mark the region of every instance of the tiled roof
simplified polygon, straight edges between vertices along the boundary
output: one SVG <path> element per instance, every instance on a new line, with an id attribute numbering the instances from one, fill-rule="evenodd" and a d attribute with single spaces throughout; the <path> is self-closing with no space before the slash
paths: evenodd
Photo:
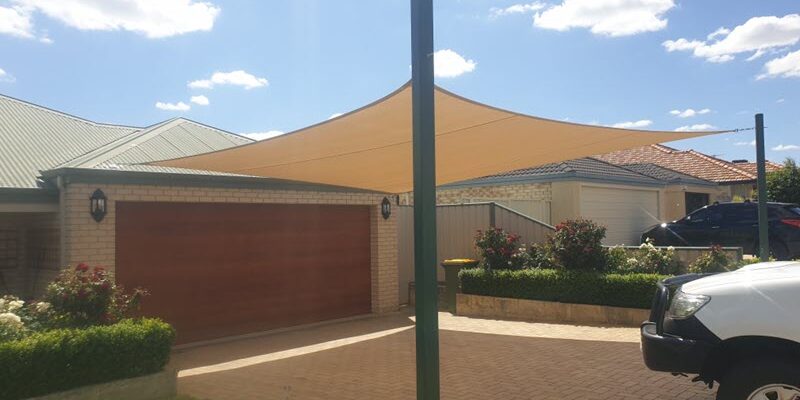
<path id="1" fill-rule="evenodd" d="M 140 128 L 97 123 L 0 95 L 0 188 L 38 188 L 42 183 L 37 179 L 42 171 L 59 167 L 125 169 L 117 166 L 180 157 L 222 149 L 251 142 L 246 138 L 181 118 L 170 120 L 145 128 Z"/>
<path id="2" fill-rule="evenodd" d="M 734 163 L 736 167 L 741 169 L 751 174 L 756 175 L 757 173 L 756 168 L 756 163 L 752 162 L 740 162 L 742 163 L 736 162 L 738 163 Z M 776 171 L 782 168 L 781 165 L 767 160 L 765 164 L 767 172 L 771 172 Z"/>
<path id="3" fill-rule="evenodd" d="M 651 163 L 702 179 L 718 183 L 725 182 L 751 182 L 756 179 L 755 168 L 743 167 L 738 164 L 723 160 L 692 150 L 683 151 L 671 148 L 667 146 L 656 144 L 628 150 L 623 150 L 596 156 L 598 158 L 614 164 L 623 165 L 630 164 Z"/>
<path id="4" fill-rule="evenodd" d="M 629 169 L 600 160 L 593 158 L 583 158 L 561 162 L 548 164 L 535 167 L 516 170 L 500 174 L 493 175 L 468 181 L 470 183 L 484 183 L 514 179 L 522 180 L 527 179 L 564 177 L 565 176 L 603 179 L 607 180 L 612 179 L 634 181 L 651 184 L 659 184 L 658 180 Z"/>
<path id="5" fill-rule="evenodd" d="M 674 170 L 650 163 L 644 163 L 642 164 L 631 164 L 623 165 L 623 167 L 634 171 L 668 183 L 675 184 L 713 185 L 716 185 L 716 183 L 698 178 L 690 175 L 684 174 Z"/>

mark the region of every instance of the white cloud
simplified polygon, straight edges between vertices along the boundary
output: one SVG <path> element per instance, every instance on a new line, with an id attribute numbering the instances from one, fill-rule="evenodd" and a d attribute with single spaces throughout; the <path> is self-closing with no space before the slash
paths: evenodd
<path id="1" fill-rule="evenodd" d="M 675 6 L 674 0 L 565 0 L 559 5 L 552 6 L 541 12 L 537 12 L 534 17 L 534 25 L 540 28 L 561 31 L 565 31 L 574 28 L 587 28 L 594 34 L 615 37 L 662 30 L 666 27 L 668 22 L 664 14 Z"/>
<path id="2" fill-rule="evenodd" d="M 335 114 L 331 114 L 328 118 L 329 120 L 332 119 L 336 118 L 344 114 L 342 113 L 333 113 Z"/>
<path id="3" fill-rule="evenodd" d="M 646 119 L 644 120 L 632 121 L 628 121 L 616 123 L 611 126 L 617 128 L 631 129 L 634 128 L 641 128 L 649 126 L 654 122 Z"/>
<path id="4" fill-rule="evenodd" d="M 285 133 L 285 132 L 277 130 L 269 130 L 271 131 L 261 132 L 245 133 L 241 134 L 241 135 L 258 141 L 274 137 L 279 136 Z"/>
<path id="5" fill-rule="evenodd" d="M 743 141 L 735 142 L 734 145 L 739 146 L 755 146 L 757 141 L 753 140 L 748 142 L 747 141 Z"/>
<path id="6" fill-rule="evenodd" d="M 1 68 L 0 69 L 0 82 L 14 82 L 15 78 L 11 75 Z"/>
<path id="7" fill-rule="evenodd" d="M 790 145 L 779 144 L 779 145 L 772 148 L 773 151 L 793 151 L 800 150 L 800 145 L 788 144 Z"/>
<path id="8" fill-rule="evenodd" d="M 708 35 L 707 36 L 707 40 L 712 40 L 718 36 L 723 36 L 727 35 L 731 32 L 730 29 L 728 29 L 724 27 L 720 27 L 715 31 Z"/>
<path id="9" fill-rule="evenodd" d="M 0 34 L 5 34 L 17 37 L 26 38 L 30 39 L 35 37 L 33 24 L 30 17 L 30 12 L 20 7 L 0 7 Z"/>
<path id="10" fill-rule="evenodd" d="M 456 77 L 468 72 L 472 72 L 476 67 L 477 63 L 471 59 L 467 59 L 450 49 L 445 49 L 434 52 L 434 73 L 436 77 L 449 78 Z"/>
<path id="11" fill-rule="evenodd" d="M 242 70 L 236 70 L 229 72 L 214 72 L 210 79 L 204 79 L 192 81 L 187 84 L 191 88 L 195 88 L 210 89 L 217 85 L 227 85 L 240 86 L 246 89 L 250 89 L 267 86 L 269 83 L 266 78 L 258 77 Z"/>
<path id="12" fill-rule="evenodd" d="M 184 34 L 190 32 L 211 30 L 215 20 L 221 9 L 209 2 L 188 0 L 12 0 L 24 10 L 38 11 L 71 27 L 81 30 L 112 31 L 122 30 L 136 32 L 150 38 L 160 38 Z"/>
<path id="13" fill-rule="evenodd" d="M 671 110 L 669 113 L 674 116 L 681 118 L 687 118 L 710 113 L 711 111 L 710 109 L 706 108 L 698 110 L 690 109 L 692 108 L 688 108 L 684 110 Z"/>
<path id="14" fill-rule="evenodd" d="M 784 103 L 785 101 L 785 99 L 784 98 L 780 98 L 776 100 L 776 103 L 781 104 L 779 103 Z"/>
<path id="15" fill-rule="evenodd" d="M 498 17 L 515 14 L 522 14 L 531 13 L 542 9 L 546 7 L 546 4 L 538 1 L 533 1 L 535 2 L 524 4 L 515 4 L 504 8 L 492 7 L 490 10 L 490 15 L 493 17 Z"/>
<path id="16" fill-rule="evenodd" d="M 687 125 L 676 128 L 675 131 L 683 132 L 694 131 L 705 131 L 714 130 L 717 128 L 716 127 L 710 124 L 704 123 L 703 124 L 699 124 Z"/>
<path id="17" fill-rule="evenodd" d="M 708 35 L 705 41 L 680 38 L 676 40 L 668 40 L 662 43 L 668 52 L 681 51 L 691 51 L 695 57 L 703 58 L 710 62 L 727 62 L 733 60 L 737 54 L 747 52 L 754 52 L 747 60 L 753 60 L 767 53 L 784 51 L 784 47 L 793 45 L 800 41 L 800 14 L 791 14 L 781 17 L 773 16 L 753 17 L 741 25 L 737 26 L 732 29 L 720 28 Z"/>
<path id="18" fill-rule="evenodd" d="M 768 61 L 764 66 L 765 72 L 756 78 L 759 79 L 779 77 L 790 78 L 800 78 L 800 50 L 786 54 L 785 56 Z"/>
<path id="19" fill-rule="evenodd" d="M 209 100 L 206 96 L 202 95 L 197 95 L 199 96 L 191 96 L 190 101 L 192 103 L 205 106 L 210 104 Z"/>
<path id="20" fill-rule="evenodd" d="M 156 102 L 155 107 L 162 110 L 173 111 L 186 111 L 190 110 L 191 106 L 183 102 L 174 103 Z"/>

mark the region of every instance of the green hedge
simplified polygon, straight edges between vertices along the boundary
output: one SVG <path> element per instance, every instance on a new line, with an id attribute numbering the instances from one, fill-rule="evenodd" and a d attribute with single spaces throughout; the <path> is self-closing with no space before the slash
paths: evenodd
<path id="1" fill-rule="evenodd" d="M 37 333 L 20 340 L 0 343 L 0 399 L 21 399 L 74 388 L 86 385 L 145 375 L 160 371 L 167 363 L 174 338 L 174 331 L 168 324 L 156 319 L 124 320 L 114 325 L 89 327 L 84 329 L 60 329 Z"/>
<path id="2" fill-rule="evenodd" d="M 601 305 L 648 309 L 651 304 L 657 282 L 668 276 L 653 274 L 604 274 L 586 271 L 570 271 L 550 269 L 505 270 L 487 271 L 481 268 L 460 270 L 461 291 L 466 294 L 572 303 Z"/>

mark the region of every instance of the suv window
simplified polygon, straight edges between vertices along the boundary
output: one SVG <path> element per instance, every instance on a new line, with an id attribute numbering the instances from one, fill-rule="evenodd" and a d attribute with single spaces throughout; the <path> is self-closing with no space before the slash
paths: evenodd
<path id="1" fill-rule="evenodd" d="M 757 210 L 757 206 L 754 204 L 743 203 L 730 206 L 725 208 L 723 217 L 727 222 L 736 223 L 751 223 L 756 222 L 758 217 Z"/>
<path id="2" fill-rule="evenodd" d="M 692 213 L 683 219 L 687 223 L 698 223 L 705 222 L 709 219 L 709 214 L 708 207 L 702 208 Z"/>

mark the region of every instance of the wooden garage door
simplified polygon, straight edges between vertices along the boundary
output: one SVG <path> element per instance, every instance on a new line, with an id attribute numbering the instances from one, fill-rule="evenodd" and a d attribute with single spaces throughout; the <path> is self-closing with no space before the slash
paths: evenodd
<path id="1" fill-rule="evenodd" d="M 127 287 L 144 287 L 152 293 L 142 303 L 142 314 L 162 317 L 176 328 L 181 343 L 277 328 L 368 313 L 371 309 L 370 236 L 369 208 L 365 206 L 118 202 L 116 206 L 116 272 L 118 281 Z"/>
<path id="2" fill-rule="evenodd" d="M 659 214 L 659 205 L 658 192 L 654 190 L 646 190 L 584 186 L 581 189 L 581 215 L 585 218 L 590 219 L 607 227 L 607 234 L 603 244 L 610 245 L 638 245 L 640 241 L 640 236 L 647 228 L 660 222 L 658 218 Z"/>

